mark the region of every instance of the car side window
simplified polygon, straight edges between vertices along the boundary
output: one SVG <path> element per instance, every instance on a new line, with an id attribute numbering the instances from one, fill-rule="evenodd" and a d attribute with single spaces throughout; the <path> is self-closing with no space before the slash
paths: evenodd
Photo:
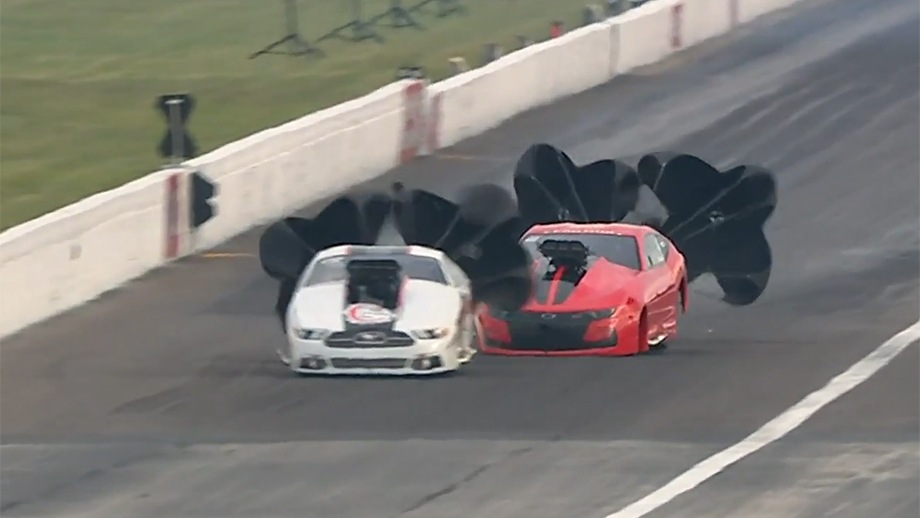
<path id="1" fill-rule="evenodd" d="M 649 268 L 657 267 L 665 262 L 665 257 L 660 247 L 658 240 L 652 234 L 647 234 L 645 237 L 645 252 L 649 266 Z"/>
<path id="2" fill-rule="evenodd" d="M 659 247 L 666 262 L 668 258 L 671 247 L 669 243 L 663 236 L 655 234 L 655 237 L 659 244 Z"/>

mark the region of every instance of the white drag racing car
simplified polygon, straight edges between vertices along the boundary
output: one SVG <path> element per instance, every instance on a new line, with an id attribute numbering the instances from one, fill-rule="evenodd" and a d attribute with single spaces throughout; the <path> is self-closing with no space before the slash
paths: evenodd
<path id="1" fill-rule="evenodd" d="M 433 374 L 454 371 L 470 361 L 475 352 L 474 343 L 478 338 L 469 280 L 463 271 L 440 251 L 418 246 L 357 246 L 347 245 L 327 249 L 317 254 L 304 270 L 299 279 L 285 318 L 287 348 L 278 351 L 281 360 L 295 372 L 304 374 L 393 375 Z"/>

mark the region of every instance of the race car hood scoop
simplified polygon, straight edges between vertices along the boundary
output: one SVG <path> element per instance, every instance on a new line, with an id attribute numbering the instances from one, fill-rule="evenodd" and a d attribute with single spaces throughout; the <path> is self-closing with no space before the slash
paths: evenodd
<path id="1" fill-rule="evenodd" d="M 762 229 L 777 204 L 776 182 L 773 174 L 760 166 L 742 165 L 721 171 L 694 155 L 667 152 L 647 154 L 639 160 L 636 169 L 621 160 L 600 160 L 579 167 L 563 152 L 548 144 L 537 144 L 530 147 L 518 161 L 514 174 L 514 186 L 521 215 L 527 225 L 567 222 L 629 222 L 649 225 L 666 235 L 685 256 L 690 281 L 706 273 L 713 274 L 724 293 L 724 301 L 734 305 L 746 305 L 755 302 L 766 288 L 772 268 L 772 252 Z M 640 203 L 644 193 L 655 198 L 651 203 Z M 643 206 L 657 207 L 663 210 L 636 210 Z"/>
<path id="2" fill-rule="evenodd" d="M 538 273 L 534 281 L 534 295 L 524 310 L 545 310 L 551 307 L 556 310 L 574 311 L 614 307 L 623 303 L 628 296 L 624 286 L 637 276 L 640 272 L 599 258 L 579 277 L 569 277 L 564 267 L 548 275 Z"/>

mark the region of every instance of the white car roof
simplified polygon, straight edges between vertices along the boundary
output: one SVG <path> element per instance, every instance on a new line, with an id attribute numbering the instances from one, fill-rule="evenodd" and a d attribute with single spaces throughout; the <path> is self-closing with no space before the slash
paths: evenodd
<path id="1" fill-rule="evenodd" d="M 391 246 L 369 245 L 341 245 L 325 249 L 317 253 L 313 260 L 314 262 L 331 257 L 343 256 L 390 256 L 409 255 L 432 258 L 442 263 L 445 256 L 442 251 L 422 246 L 414 245 Z"/>

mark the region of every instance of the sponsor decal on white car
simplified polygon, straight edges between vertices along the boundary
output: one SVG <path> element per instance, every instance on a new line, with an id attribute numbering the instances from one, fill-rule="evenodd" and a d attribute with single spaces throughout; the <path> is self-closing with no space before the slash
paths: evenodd
<path id="1" fill-rule="evenodd" d="M 347 322 L 358 325 L 364 325 L 385 324 L 396 320 L 396 315 L 391 311 L 378 305 L 366 303 L 356 303 L 346 307 L 343 313 Z"/>

